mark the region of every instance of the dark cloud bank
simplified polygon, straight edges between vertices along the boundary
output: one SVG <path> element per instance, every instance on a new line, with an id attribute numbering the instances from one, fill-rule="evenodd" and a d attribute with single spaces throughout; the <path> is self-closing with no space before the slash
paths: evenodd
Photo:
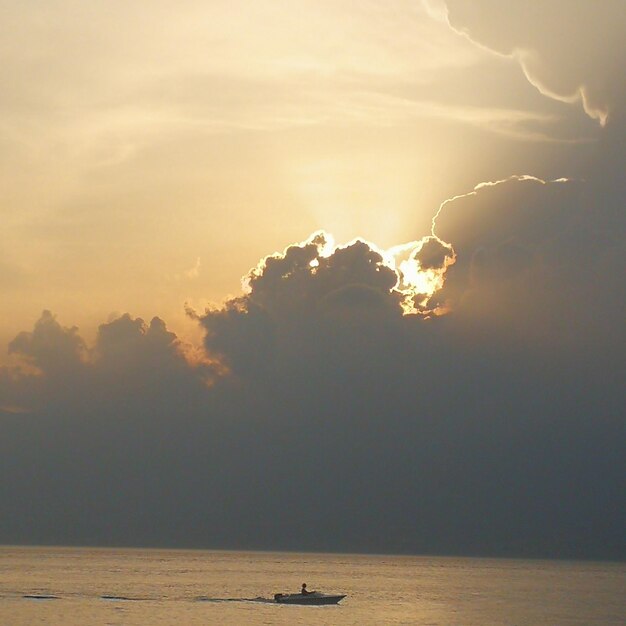
<path id="1" fill-rule="evenodd" d="M 250 278 L 250 292 L 196 318 L 206 331 L 205 355 L 192 354 L 157 317 L 149 325 L 128 315 L 101 326 L 95 346 L 87 347 L 75 328 L 65 328 L 46 311 L 31 332 L 20 333 L 8 347 L 24 365 L 0 370 L 0 543 L 130 545 L 578 557 L 623 559 L 625 517 L 624 410 L 624 238 L 620 223 L 621 200 L 599 198 L 596 184 L 516 178 L 480 188 L 443 206 L 434 233 L 454 246 L 458 262 L 449 268 L 444 289 L 430 302 L 451 308 L 441 317 L 402 315 L 393 272 L 367 243 L 356 242 L 325 258 L 319 256 L 320 237 L 270 258 Z M 443 262 L 442 252 L 431 245 L 422 252 L 426 267 Z"/>

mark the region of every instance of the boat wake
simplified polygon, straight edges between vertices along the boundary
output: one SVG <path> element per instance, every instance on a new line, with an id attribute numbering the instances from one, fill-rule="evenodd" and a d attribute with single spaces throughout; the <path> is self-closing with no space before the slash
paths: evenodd
<path id="1" fill-rule="evenodd" d="M 274 600 L 267 598 L 262 597 L 248 598 L 213 598 L 204 596 L 196 597 L 196 601 L 201 602 L 228 603 L 226 602 L 243 602 L 266 603 L 275 604 Z"/>

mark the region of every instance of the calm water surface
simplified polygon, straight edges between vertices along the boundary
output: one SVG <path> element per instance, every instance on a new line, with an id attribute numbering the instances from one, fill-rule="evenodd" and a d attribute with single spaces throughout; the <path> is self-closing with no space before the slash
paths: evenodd
<path id="1" fill-rule="evenodd" d="M 0 547 L 0 625 L 12 626 L 48 624 L 75 626 L 203 625 L 210 624 L 233 625 L 330 624 L 335 625 L 400 624 L 478 626 L 511 626 L 566 625 L 623 626 L 626 622 L 626 564 L 415 557 L 227 552 Z M 279 591 L 297 591 L 303 581 L 312 589 L 349 594 L 340 606 L 314 607 L 283 606 L 261 601 Z"/>

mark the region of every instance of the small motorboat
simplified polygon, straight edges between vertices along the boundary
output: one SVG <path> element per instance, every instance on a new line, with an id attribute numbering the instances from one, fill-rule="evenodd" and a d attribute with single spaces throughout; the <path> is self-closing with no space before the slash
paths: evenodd
<path id="1" fill-rule="evenodd" d="M 277 593 L 274 596 L 275 602 L 283 604 L 316 605 L 328 605 L 337 604 L 347 595 L 343 594 L 327 594 L 315 591 L 304 594 L 300 593 L 287 594 Z"/>

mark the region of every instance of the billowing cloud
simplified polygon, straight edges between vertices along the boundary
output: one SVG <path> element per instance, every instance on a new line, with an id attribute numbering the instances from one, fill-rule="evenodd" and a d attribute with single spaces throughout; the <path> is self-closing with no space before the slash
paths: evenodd
<path id="1" fill-rule="evenodd" d="M 321 232 L 313 234 L 306 242 L 289 246 L 283 253 L 267 256 L 244 280 L 248 292 L 244 297 L 233 301 L 240 310 L 259 305 L 283 318 L 284 310 L 292 314 L 294 305 L 302 317 L 317 314 L 320 303 L 326 300 L 334 301 L 334 293 L 348 288 L 355 295 L 354 287 L 366 289 L 362 296 L 373 305 L 374 301 L 364 293 L 377 294 L 388 303 L 389 311 L 408 314 L 431 314 L 420 304 L 441 287 L 448 267 L 455 262 L 454 249 L 433 234 L 383 251 L 372 243 L 359 239 L 338 247 L 330 234 Z"/>
<path id="2" fill-rule="evenodd" d="M 86 353 L 85 343 L 79 335 L 77 327 L 65 328 L 60 325 L 50 311 L 44 311 L 41 317 L 37 322 L 32 332 L 21 332 L 9 345 L 9 352 L 20 354 L 33 364 L 49 375 L 55 376 L 60 370 L 74 370 L 82 361 Z"/>
<path id="3" fill-rule="evenodd" d="M 0 254 L 1 322 L 9 353 L 0 380 L 0 543 L 59 543 L 624 558 L 624 409 L 625 299 L 623 9 L 619 1 L 439 1 L 439 23 L 424 14 L 417 2 L 186 2 L 174 16 L 170 4 L 52 1 L 4 4 L 0 72 L 0 157 L 2 161 Z M 251 265 L 242 292 L 207 310 L 196 303 L 223 297 Z M 199 338 L 193 346 L 182 340 L 183 301 Z M 557 102 L 576 100 L 607 128 L 600 130 L 584 112 Z M 99 325 L 110 310 L 131 311 Z M 336 244 L 322 226 L 342 237 Z"/>
<path id="4" fill-rule="evenodd" d="M 434 15 L 446 17 L 452 27 L 478 43 L 499 53 L 517 58 L 530 82 L 546 95 L 566 101 L 581 100 L 586 112 L 604 124 L 613 115 L 623 115 L 624 93 L 623 69 L 626 58 L 626 46 L 623 34 L 626 27 L 626 16 L 622 0 L 605 0 L 600 4 L 593 0 L 547 0 L 540 3 L 527 2 L 522 0 L 503 3 L 496 0 L 424 0 Z"/>
<path id="5" fill-rule="evenodd" d="M 431 270 L 440 269 L 446 267 L 447 261 L 453 257 L 453 250 L 451 245 L 446 244 L 435 236 L 431 236 L 426 238 L 423 243 L 415 253 L 414 257 L 418 262 L 420 268 L 426 270 Z"/>
<path id="6" fill-rule="evenodd" d="M 365 327 L 370 337 L 385 329 L 419 334 L 430 332 L 423 323 L 434 316 L 447 316 L 446 327 L 463 331 L 490 328 L 503 339 L 556 346 L 577 352 L 592 336 L 597 346 L 614 354 L 618 321 L 625 290 L 610 268 L 624 258 L 624 246 L 618 232 L 613 230 L 611 205 L 589 206 L 589 183 L 565 179 L 545 181 L 529 175 L 480 184 L 470 192 L 444 202 L 433 220 L 433 235 L 383 251 L 361 239 L 338 247 L 326 233 L 315 233 L 310 239 L 264 259 L 245 279 L 247 293 L 199 317 L 206 331 L 206 350 L 223 356 L 234 372 L 264 376 L 270 363 L 294 359 L 323 342 L 323 333 L 336 333 L 339 321 L 348 326 L 340 332 L 360 334 Z M 592 302 L 604 304 L 601 318 Z"/>
<path id="7" fill-rule="evenodd" d="M 176 357 L 178 344 L 176 335 L 168 331 L 163 321 L 155 316 L 148 326 L 140 318 L 134 319 L 126 314 L 111 322 L 100 326 L 96 347 L 98 362 L 102 364 L 113 364 L 116 368 L 121 363 L 131 363 L 138 358 L 147 363 L 151 362 L 156 366 L 172 356 Z"/>
<path id="8" fill-rule="evenodd" d="M 615 272 L 626 260 L 622 230 L 615 225 L 613 199 L 608 195 L 598 203 L 598 181 L 586 182 L 563 179 L 546 182 L 530 176 L 517 176 L 507 180 L 481 184 L 473 191 L 443 205 L 434 221 L 434 232 L 443 239 L 454 242 L 457 261 L 447 274 L 445 286 L 435 297 L 445 300 L 461 316 L 475 324 L 527 341 L 532 340 L 577 351 L 592 339 L 598 352 L 606 351 L 616 353 L 624 338 L 623 333 L 616 331 L 626 298 L 626 293 L 620 280 L 615 280 Z"/>
<path id="9" fill-rule="evenodd" d="M 244 293 L 195 317 L 205 331 L 204 359 L 191 359 L 189 349 L 156 317 L 148 324 L 127 314 L 101 326 L 93 347 L 48 313 L 10 344 L 14 357 L 22 357 L 38 370 L 5 367 L 0 370 L 0 498 L 12 503 L 10 515 L 0 516 L 0 539 L 5 543 L 22 541 L 264 548 L 319 549 L 617 557 L 623 554 L 622 382 L 624 289 L 615 268 L 623 267 L 623 244 L 611 231 L 603 208 L 588 205 L 587 183 L 520 176 L 484 185 L 442 204 L 426 237 L 386 250 L 360 239 L 339 246 L 322 232 L 261 260 L 246 276 Z"/>

